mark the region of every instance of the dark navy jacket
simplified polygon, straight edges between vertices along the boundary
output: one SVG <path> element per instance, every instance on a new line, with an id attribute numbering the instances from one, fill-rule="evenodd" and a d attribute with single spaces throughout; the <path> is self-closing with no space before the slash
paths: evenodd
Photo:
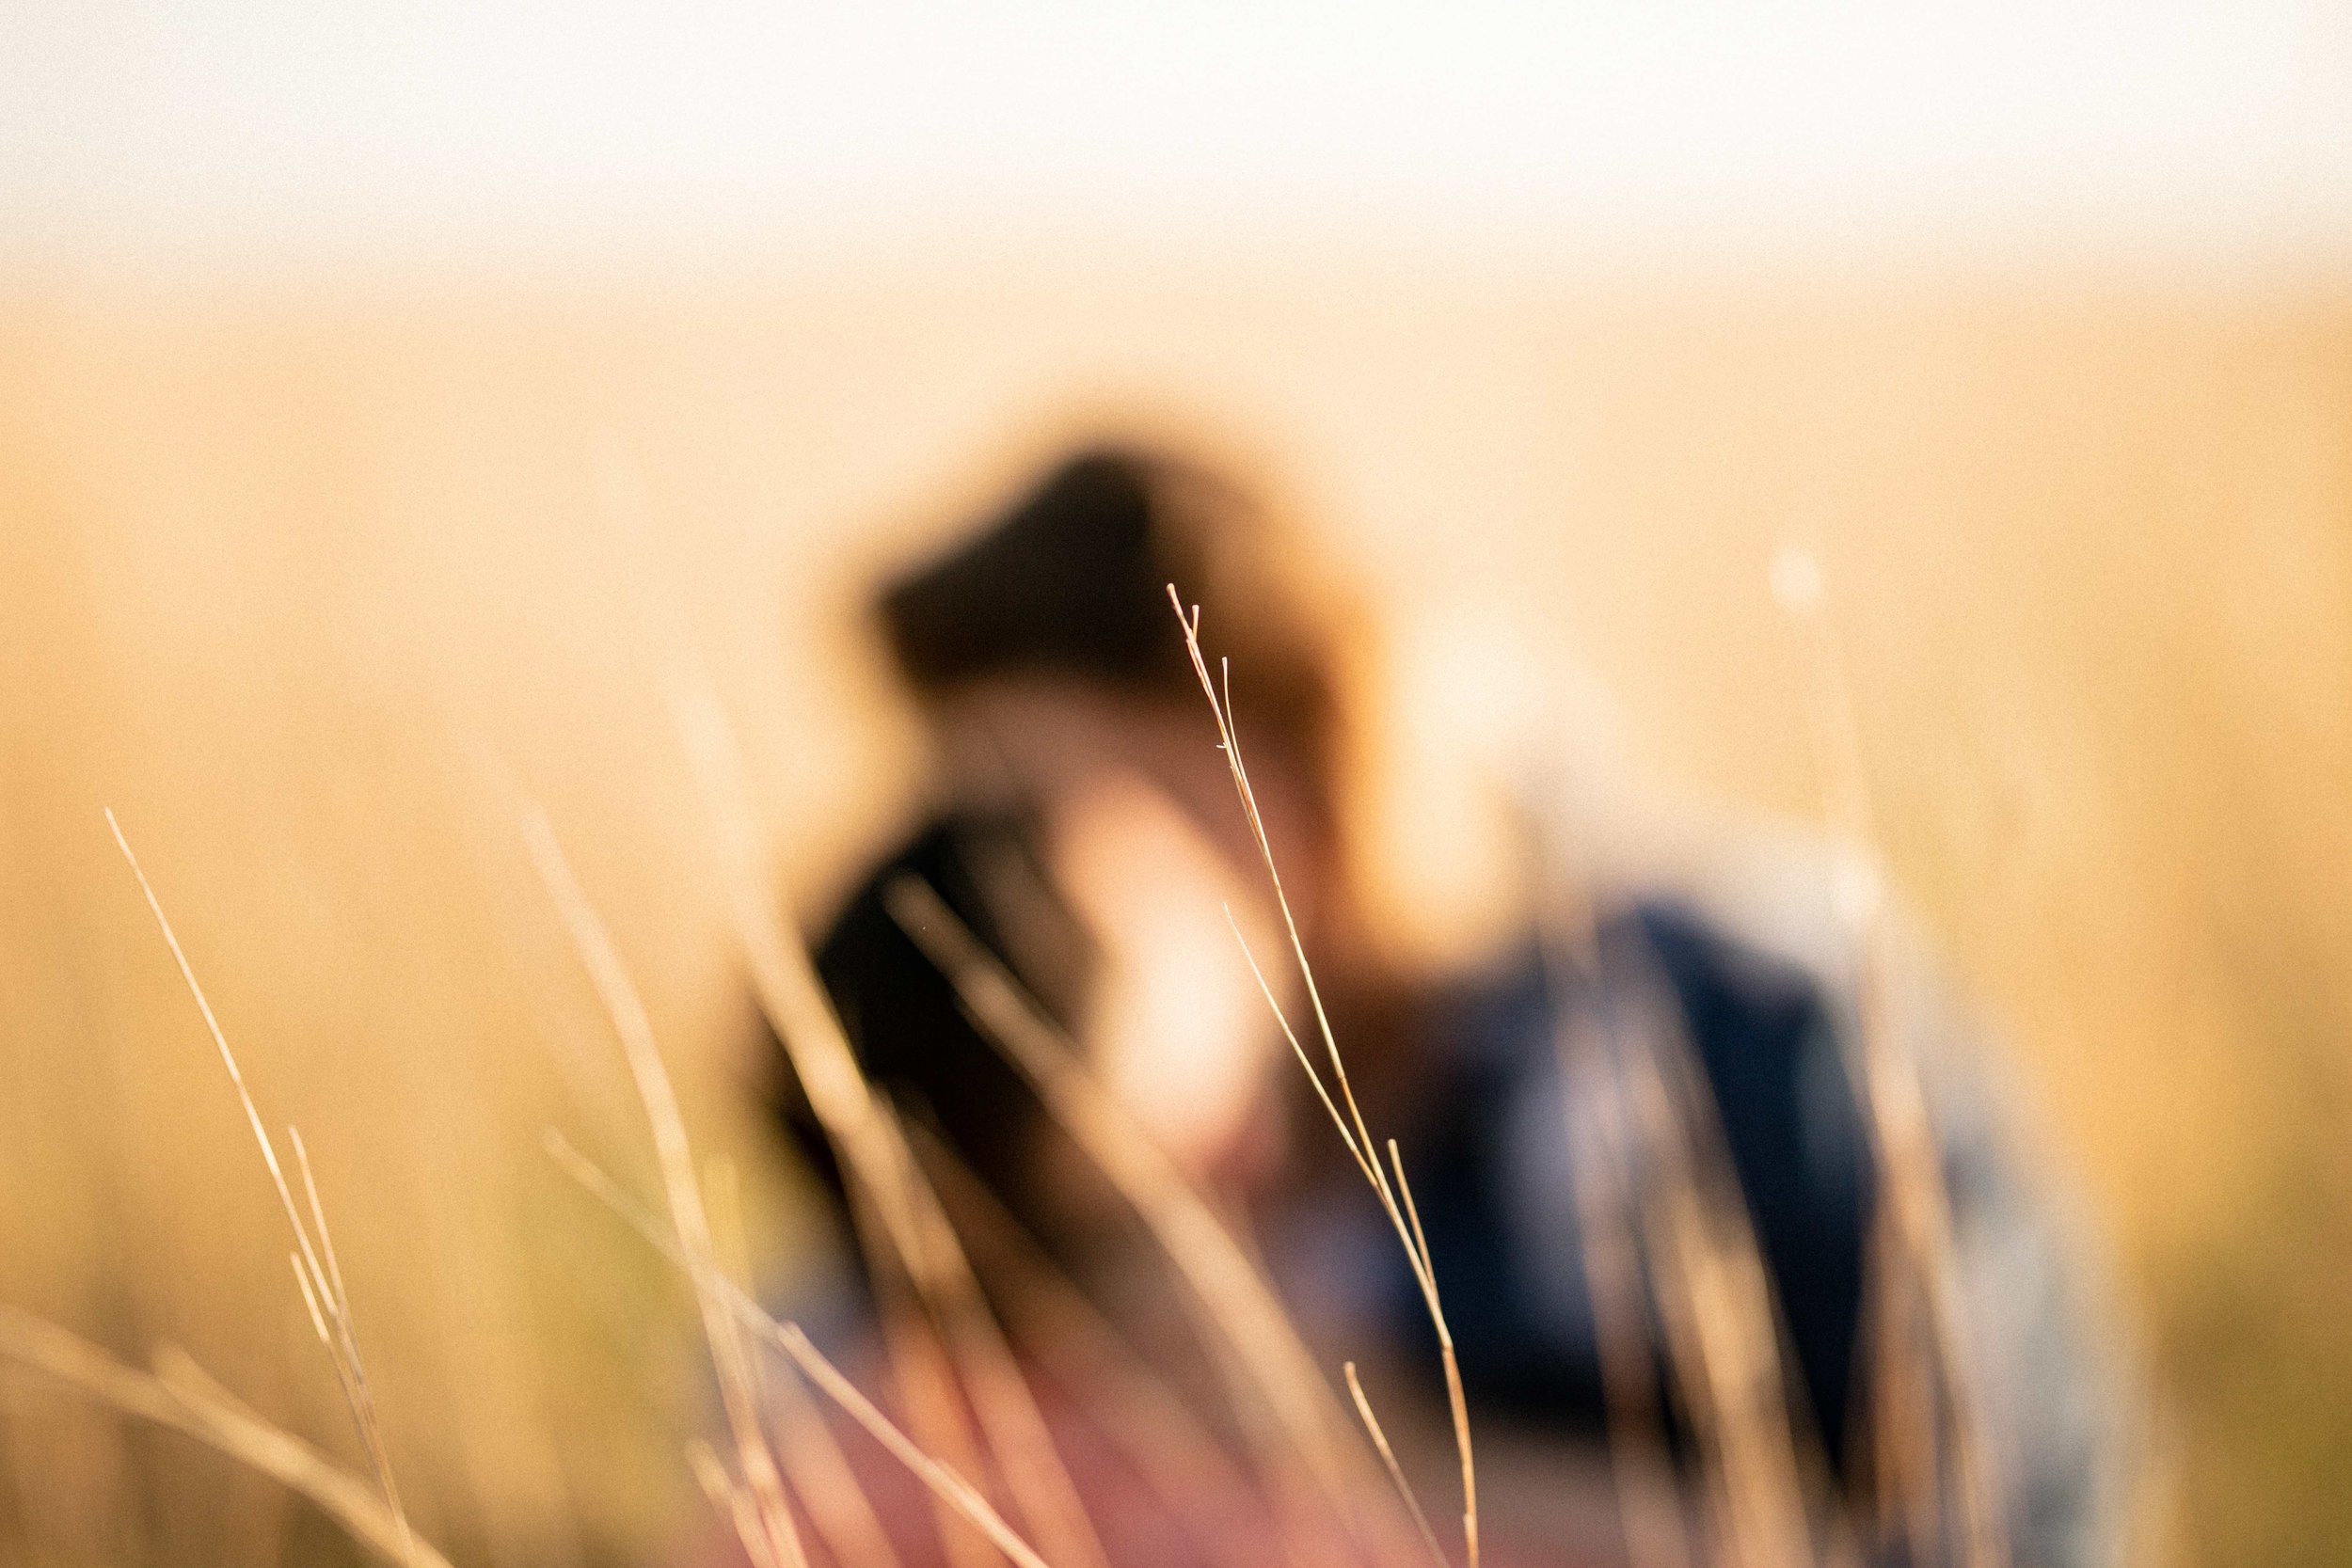
<path id="1" fill-rule="evenodd" d="M 1662 1022 L 1696 1065 L 1785 1319 L 1811 1422 L 1837 1460 L 1852 1396 L 1872 1181 L 1866 1127 L 1824 991 L 1801 969 L 1742 945 L 1686 905 L 1642 901 L 1603 925 L 1597 966 L 1565 966 L 1530 945 L 1491 977 L 1460 990 L 1438 1014 L 1439 1080 L 1422 1101 L 1435 1110 L 1405 1149 L 1467 1389 L 1474 1404 L 1600 1435 L 1605 1413 L 1575 1180 L 1577 1138 L 1593 1135 L 1590 1122 L 1568 1115 L 1563 1051 L 1577 1048 L 1563 1030 L 1586 1042 L 1646 1051 Z M 1407 1321 L 1427 1321 L 1401 1257 L 1391 1281 L 1396 1310 Z M 1665 1007 L 1632 1008 L 1622 992 L 1639 984 L 1657 993 Z"/>
<path id="2" fill-rule="evenodd" d="M 1865 1253 L 1875 1187 L 1867 1127 L 1841 1039 L 1850 1008 L 1829 979 L 1741 936 L 1731 923 L 1677 899 L 1625 900 L 1601 924 L 1587 964 L 1562 964 L 1533 942 L 1487 976 L 1438 999 L 1425 1019 L 1430 1086 L 1414 1097 L 1421 1124 L 1398 1129 L 1471 1405 L 1555 1431 L 1602 1433 L 1604 1407 L 1576 1190 L 1577 1139 L 1591 1135 L 1563 1066 L 1563 1031 L 1647 1047 L 1662 1028 L 1688 1052 L 1690 1100 L 1712 1118 L 1778 1303 L 1796 1385 L 1792 1416 L 1814 1430 L 1841 1475 L 1854 1435 Z M 913 836 L 854 893 L 818 948 L 818 968 L 870 1080 L 940 1131 L 1020 1218 L 1036 1219 L 1023 1183 L 1043 1167 L 1069 1173 L 1085 1162 L 1027 1157 L 1058 1133 L 1018 1076 L 962 1015 L 952 990 L 885 911 L 881 891 L 899 874 L 916 874 L 1068 1023 L 1090 961 L 1085 935 L 1051 890 L 1027 823 L 1009 816 L 946 816 Z M 1931 1097 L 1980 1373 L 1995 1394 L 2020 1560 L 2092 1561 L 2107 1496 L 2110 1413 L 2074 1283 L 2071 1246 L 2009 1148 L 1992 1096 L 1968 1092 L 1964 1070 L 1945 1074 L 1961 1091 Z M 1387 1318 L 1400 1341 L 1429 1337 L 1427 1321 L 1394 1239 L 1372 1233 L 1346 1269 L 1358 1280 L 1386 1278 Z M 832 1164 L 787 1088 L 783 1117 L 821 1174 Z M 1968 1068 L 1965 1039 L 1943 1056 Z"/>

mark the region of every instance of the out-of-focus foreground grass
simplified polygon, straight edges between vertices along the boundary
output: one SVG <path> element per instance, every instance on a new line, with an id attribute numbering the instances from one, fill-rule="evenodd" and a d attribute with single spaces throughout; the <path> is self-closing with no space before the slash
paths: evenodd
<path id="1" fill-rule="evenodd" d="M 316 293 L 25 284 L 0 300 L 0 1292 L 133 1354 L 174 1340 L 262 1409 L 331 1444 L 346 1424 L 289 1275 L 275 1208 L 217 1066 L 99 816 L 112 804 L 148 865 L 273 1121 L 299 1123 L 314 1155 L 397 1463 L 425 1529 L 463 1560 L 533 1564 L 621 1558 L 664 1537 L 688 1505 L 678 1446 L 700 1399 L 687 1304 L 655 1259 L 566 1184 L 538 1152 L 548 1122 L 639 1173 L 645 1163 L 612 1051 L 519 851 L 506 774 L 545 801 L 649 991 L 700 1133 L 743 1161 L 755 1237 L 785 1266 L 798 1223 L 742 1090 L 755 1079 L 702 823 L 661 710 L 657 650 L 673 613 L 740 720 L 781 849 L 779 888 L 813 907 L 909 787 L 909 736 L 855 641 L 855 589 L 1089 399 L 1159 411 L 1271 457 L 1317 528 L 1425 652 L 1460 625 L 1519 626 L 1530 647 L 1597 675 L 1641 763 L 1702 796 L 1787 820 L 1813 816 L 1800 663 L 1764 587 L 1778 545 L 1808 542 L 1830 566 L 1894 876 L 2010 1042 L 2054 1146 L 2076 1164 L 2156 1379 L 2155 1440 L 2187 1560 L 2321 1562 L 2352 1528 L 2352 296 L 2217 296 L 2102 287 L 1717 288 L 1269 266 L 1219 271 L 861 268 L 654 287 Z M 222 1462 L 0 1370 L 0 1553 L 54 1562 L 306 1560 L 328 1549 L 326 1528 Z M 1476 698 L 1476 663 L 1437 658 L 1435 689 Z"/>

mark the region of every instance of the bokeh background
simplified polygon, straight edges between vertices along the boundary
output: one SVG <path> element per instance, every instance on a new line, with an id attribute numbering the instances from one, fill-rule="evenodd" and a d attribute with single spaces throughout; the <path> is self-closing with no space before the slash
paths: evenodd
<path id="1" fill-rule="evenodd" d="M 427 1530 L 464 1560 L 519 1565 L 643 1560 L 696 1508 L 679 1450 L 702 1402 L 688 1302 L 539 1152 L 549 1123 L 635 1174 L 647 1164 L 612 1046 L 518 847 L 517 795 L 544 801 L 640 975 L 706 1141 L 730 1157 L 762 1268 L 788 1272 L 802 1233 L 791 1177 L 767 1149 L 713 849 L 660 700 L 663 651 L 689 646 L 739 723 L 786 896 L 812 916 L 917 785 L 912 733 L 859 633 L 858 591 L 1068 436 L 1110 423 L 1201 441 L 1272 485 L 1390 626 L 1399 732 L 1445 758 L 1541 675 L 1645 796 L 1700 819 L 1802 834 L 1818 819 L 1799 647 L 1766 588 L 1775 551 L 1801 543 L 1827 568 L 1894 882 L 1992 1019 L 2117 1282 L 2120 1325 L 2149 1370 L 2150 1562 L 2341 1561 L 2352 1513 L 2352 17 L 2329 7 L 1579 7 L 1425 13 L 1373 8 L 791 8 L 102 6 L 17 0 L 0 40 L 0 1292 L 133 1356 L 178 1342 L 261 1409 L 348 1453 L 347 1421 L 285 1271 L 281 1226 L 225 1082 L 100 815 L 119 811 L 274 1121 L 299 1123 L 314 1154 L 396 1457 Z M 225 1463 L 0 1370 L 0 1561 L 331 1561 L 326 1528 Z M 1427 769 L 1421 862 L 1469 853 Z"/>

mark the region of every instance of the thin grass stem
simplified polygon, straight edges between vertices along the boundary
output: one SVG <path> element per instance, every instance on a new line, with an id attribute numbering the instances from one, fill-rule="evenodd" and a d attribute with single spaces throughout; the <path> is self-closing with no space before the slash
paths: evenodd
<path id="1" fill-rule="evenodd" d="M 1343 1363 L 1343 1377 L 1359 1418 L 1437 1568 L 1449 1568 L 1445 1555 L 1413 1490 L 1408 1481 L 1361 1386 L 1354 1361 Z"/>
<path id="2" fill-rule="evenodd" d="M 1327 1105 L 1335 1099 L 1348 1116 L 1341 1131 L 1404 1247 L 1439 1340 L 1464 1489 L 1462 1519 L 1468 1568 L 1480 1568 L 1480 1549 L 1473 1448 L 1458 1365 L 1438 1298 L 1425 1242 L 1417 1238 L 1418 1221 L 1410 1222 L 1376 1155 L 1377 1147 L 1357 1101 L 1245 766 L 1232 716 L 1229 665 L 1220 659 L 1221 680 L 1213 680 L 1200 641 L 1200 610 L 1197 605 L 1188 613 L 1173 583 L 1167 588 L 1191 663 L 1213 715 L 1232 784 L 1266 873 L 1330 1066 L 1337 1096 L 1325 1092 L 1320 1078 L 1309 1069 Z M 1271 1002 L 1273 996 L 1261 973 L 1260 983 Z"/>

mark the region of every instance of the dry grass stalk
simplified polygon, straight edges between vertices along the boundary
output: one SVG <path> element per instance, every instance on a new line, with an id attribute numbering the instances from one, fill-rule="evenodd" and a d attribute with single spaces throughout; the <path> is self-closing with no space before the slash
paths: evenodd
<path id="1" fill-rule="evenodd" d="M 987 1463 L 942 1329 L 927 1311 L 911 1268 L 897 1249 L 868 1191 L 853 1182 L 846 1184 L 845 1196 L 854 1239 L 862 1258 L 883 1349 L 907 1425 L 924 1451 L 967 1476 L 985 1476 Z M 950 1568 L 993 1568 L 998 1557 L 982 1533 L 974 1530 L 946 1500 L 932 1495 L 939 1540 Z"/>
<path id="2" fill-rule="evenodd" d="M 1590 890 L 1571 873 L 1571 849 L 1548 819 L 1530 817 L 1534 858 L 1550 871 L 1543 890 L 1544 958 L 1556 982 L 1580 988 L 1592 1001 L 1589 1022 L 1565 1015 L 1554 1038 L 1563 1076 L 1569 1144 L 1621 1519 L 1629 1558 L 1643 1568 L 1681 1568 L 1694 1558 L 1657 1402 L 1646 1303 L 1653 1289 L 1663 1323 L 1666 1370 L 1698 1440 L 1711 1530 L 1727 1560 L 1765 1565 L 1810 1563 L 1803 1447 L 1788 1417 L 1773 1294 L 1707 1093 L 1658 975 L 1605 951 Z"/>
<path id="3" fill-rule="evenodd" d="M 1389 1440 L 1364 1391 L 1353 1361 L 1343 1363 L 1343 1377 L 1357 1412 L 1435 1564 L 1439 1568 L 1446 1568 L 1446 1557 L 1414 1492 L 1404 1474 Z"/>
<path id="4" fill-rule="evenodd" d="M 1172 583 L 1168 592 L 1192 663 L 1214 717 L 1232 779 L 1268 878 L 1328 1061 L 1336 1097 L 1307 1054 L 1262 973 L 1257 975 L 1269 1006 L 1356 1164 L 1373 1188 L 1404 1249 L 1438 1340 L 1461 1472 L 1463 1530 L 1468 1568 L 1479 1568 L 1480 1556 L 1474 1453 L 1456 1354 L 1435 1282 L 1434 1271 L 1400 1162 L 1393 1190 L 1380 1162 L 1378 1148 L 1358 1105 L 1278 867 L 1234 732 L 1228 696 L 1212 677 L 1199 640 L 1200 608 L 1187 612 Z M 1254 957 L 1248 957 L 1253 973 L 1259 972 Z M 1389 1155 L 1397 1160 L 1393 1141 Z"/>
<path id="5" fill-rule="evenodd" d="M 820 1354 L 797 1324 L 771 1324 L 772 1339 L 812 1381 L 891 1452 L 989 1536 L 1021 1568 L 1047 1568 L 1046 1561 L 1013 1530 L 967 1480 L 923 1452 L 901 1433 Z"/>
<path id="6" fill-rule="evenodd" d="M 730 1524 L 751 1560 L 757 1563 L 762 1549 L 765 1528 L 749 1489 L 736 1480 L 708 1442 L 699 1438 L 688 1441 L 683 1450 L 690 1468 L 712 1511 Z"/>
<path id="7" fill-rule="evenodd" d="M 714 1364 L 722 1402 L 750 1499 L 749 1509 L 730 1508 L 727 1515 L 739 1523 L 755 1521 L 757 1528 L 742 1538 L 755 1568 L 806 1568 L 807 1560 L 787 1500 L 781 1473 L 763 1428 L 751 1367 L 738 1326 L 717 1296 L 711 1233 L 683 1119 L 643 1002 L 597 914 L 580 886 L 543 811 L 526 805 L 521 821 L 527 848 L 619 1039 L 650 1128 L 673 1224 L 677 1229 Z"/>
<path id="8" fill-rule="evenodd" d="M 183 1433 L 270 1478 L 314 1503 L 356 1540 L 396 1568 L 450 1568 L 447 1559 L 407 1527 L 371 1482 L 350 1474 L 319 1451 L 232 1400 L 182 1354 L 159 1351 L 156 1373 L 132 1368 L 60 1327 L 6 1304 L 0 1304 L 0 1354 L 56 1380 L 124 1414 Z"/>
<path id="9" fill-rule="evenodd" d="M 961 1244 L 928 1180 L 918 1178 L 916 1216 L 925 1228 L 930 1288 L 918 1277 L 917 1286 L 943 1329 L 943 1338 L 969 1393 L 971 1407 L 1008 1486 L 1033 1528 L 1068 1568 L 1108 1568 L 1107 1558 L 1018 1359 L 983 1294 Z"/>
<path id="10" fill-rule="evenodd" d="M 1539 947 L 1548 985 L 1582 988 L 1594 1000 L 1599 1016 L 1589 1025 L 1565 1013 L 1553 1032 L 1553 1047 L 1563 1087 L 1564 1133 L 1573 1161 L 1569 1187 L 1578 1212 L 1581 1254 L 1593 1322 L 1623 1546 L 1631 1568 L 1689 1568 L 1692 1549 L 1658 1397 L 1630 1157 L 1615 1116 L 1614 1053 L 1619 1048 L 1616 1013 L 1602 990 L 1597 907 L 1588 880 L 1570 872 L 1566 847 L 1549 818 L 1532 812 L 1522 819 L 1529 860 L 1537 866 Z"/>
<path id="11" fill-rule="evenodd" d="M 863 1568 L 901 1568 L 898 1556 L 833 1432 L 798 1377 L 762 1378 L 755 1364 L 753 1374 L 762 1407 L 773 1420 L 778 1452 L 789 1484 L 837 1563 Z M 706 1193 L 720 1257 L 731 1278 L 753 1279 L 752 1257 L 744 1219 L 739 1176 L 733 1162 L 715 1155 L 705 1162 Z"/>
<path id="12" fill-rule="evenodd" d="M 1246 1518 L 1258 1503 L 1257 1490 L 1186 1402 L 1147 1363 L 952 1150 L 917 1122 L 909 1126 L 933 1179 L 955 1208 L 963 1232 L 983 1254 L 993 1295 L 1006 1302 L 1008 1321 L 1067 1389 L 1089 1391 L 1088 1412 L 1170 1510 L 1182 1515 Z M 1240 1544 L 1211 1530 L 1201 1544 L 1232 1560 L 1232 1568 L 1257 1568 L 1255 1557 L 1242 1558 Z"/>
<path id="13" fill-rule="evenodd" d="M 1350 1446 L 1341 1440 L 1345 1419 L 1265 1275 L 1201 1192 L 1186 1178 L 1128 1108 L 1083 1066 L 1074 1046 L 926 883 L 908 876 L 885 888 L 884 902 L 899 925 L 949 980 L 975 1023 L 1023 1074 L 1056 1120 L 1137 1213 L 1186 1288 L 1204 1336 L 1232 1394 L 1235 1412 L 1283 1507 L 1295 1549 L 1313 1555 L 1290 1475 L 1302 1465 L 1315 1493 L 1345 1521 L 1377 1488 L 1365 1486 Z"/>
<path id="14" fill-rule="evenodd" d="M 1785 1568 L 1815 1561 L 1798 1441 L 1788 1410 L 1774 1296 L 1714 1118 L 1681 1042 L 1662 1022 L 1646 1036 L 1654 1048 L 1619 1057 L 1620 1082 L 1639 1145 L 1641 1229 L 1656 1276 L 1672 1366 L 1701 1446 L 1722 1560 L 1741 1568 Z"/>
<path id="15" fill-rule="evenodd" d="M 1576 1117 L 1580 1079 L 1593 1086 L 1580 1124 L 1566 1129 L 1572 1162 L 1571 1184 L 1579 1216 L 1582 1260 L 1593 1316 L 1609 1435 L 1609 1449 L 1625 1547 L 1631 1568 L 1690 1568 L 1692 1551 L 1659 1402 L 1629 1154 L 1612 1117 L 1604 1078 L 1613 1072 L 1603 1038 L 1577 1038 L 1580 1032 L 1564 1023 L 1556 1039 L 1565 1088 L 1564 1109 Z"/>
<path id="16" fill-rule="evenodd" d="M 723 714 L 707 689 L 682 680 L 672 688 L 672 709 L 717 831 L 732 912 L 758 999 L 846 1175 L 866 1197 L 944 1338 L 1000 1473 L 1025 1518 L 1067 1568 L 1105 1568 L 1100 1540 L 937 1199 L 915 1164 L 896 1119 L 866 1085 L 803 943 L 786 927 L 761 875 L 760 837 L 744 794 L 739 758 Z"/>
<path id="17" fill-rule="evenodd" d="M 1788 549 L 1773 564 L 1774 595 L 1805 634 L 1812 737 L 1825 808 L 1833 832 L 1865 860 L 1866 872 L 1839 889 L 1839 913 L 1852 927 L 1858 958 L 1859 1066 L 1885 1191 L 1880 1217 L 1888 1238 L 1873 1254 L 1896 1270 L 1879 1280 L 1875 1307 L 1891 1320 L 1874 1327 L 1883 1401 L 1873 1424 L 1883 1455 L 1880 1476 L 1898 1489 L 1881 1501 L 1886 1513 L 1912 1519 L 1914 1550 L 1942 1550 L 1943 1543 L 1915 1538 L 1928 1518 L 1955 1535 L 1967 1568 L 2008 1568 L 2009 1544 L 1978 1405 L 1961 1314 L 1949 1200 L 1915 1059 L 1899 1036 L 1889 930 L 1876 871 L 1876 834 L 1852 698 L 1817 561 L 1804 552 Z M 1942 1480 L 1947 1469 L 1955 1500 L 1947 1504 Z"/>
<path id="18" fill-rule="evenodd" d="M 931 1457 L 892 1422 L 792 1323 L 779 1323 L 736 1283 L 715 1276 L 710 1287 L 715 1297 L 756 1340 L 783 1353 L 804 1376 L 1021 1568 L 1050 1568 L 1043 1558 L 1017 1533 L 965 1475 Z M 565 1171 L 678 1268 L 691 1273 L 694 1265 L 675 1240 L 600 1168 L 549 1129 L 546 1138 L 548 1151 Z"/>
<path id="19" fill-rule="evenodd" d="M 1872 1228 L 1864 1330 L 1872 1380 L 1868 1422 L 1870 1469 L 1867 1479 L 1873 1508 L 1872 1528 L 1885 1541 L 1933 1541 L 1939 1536 L 1941 1497 L 1933 1366 L 1936 1352 L 1915 1272 L 1906 1267 L 1895 1224 L 1883 1219 Z"/>
<path id="20" fill-rule="evenodd" d="M 309 1217 L 296 1205 L 281 1164 L 224 1033 L 156 894 L 110 808 L 103 816 L 195 1002 L 233 1087 L 295 1240 L 292 1268 L 317 1335 L 326 1350 L 389 1513 L 404 1539 L 410 1534 L 353 1327 L 352 1313 L 307 1154 L 297 1132 L 288 1129 L 303 1184 Z"/>
<path id="21" fill-rule="evenodd" d="M 636 605 L 658 666 L 672 673 L 665 695 L 714 830 L 730 909 L 759 1006 L 778 1038 L 852 1192 L 870 1203 L 890 1254 L 911 1281 L 963 1386 L 963 1399 L 936 1398 L 927 1353 L 914 1354 L 913 1323 L 883 1323 L 896 1376 L 915 1418 L 933 1423 L 944 1439 L 961 1419 L 950 1407 L 965 1404 L 977 1419 L 1013 1498 L 1056 1556 L 1073 1568 L 1106 1568 L 1098 1537 L 1021 1375 L 888 1110 L 871 1096 L 799 936 L 788 929 L 772 901 L 762 838 L 745 792 L 739 754 L 723 709 L 696 668 L 673 585 L 644 530 L 643 496 L 634 475 L 618 464 L 608 469 L 609 501 L 604 515 L 619 544 L 638 562 Z M 871 1274 L 887 1275 L 892 1265 L 861 1231 Z M 961 1551 L 951 1531 L 947 1545 L 952 1557 Z"/>

